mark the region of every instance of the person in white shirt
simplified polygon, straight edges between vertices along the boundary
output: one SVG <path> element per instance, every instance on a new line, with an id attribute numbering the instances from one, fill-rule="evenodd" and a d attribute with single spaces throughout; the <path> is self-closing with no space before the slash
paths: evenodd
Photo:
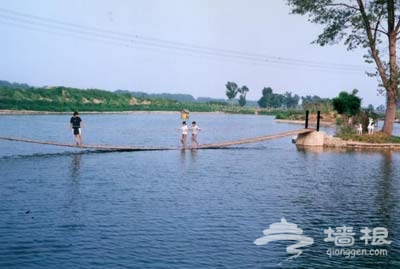
<path id="1" fill-rule="evenodd" d="M 191 143 L 191 147 L 198 147 L 199 145 L 198 141 L 197 140 L 198 132 L 201 130 L 195 121 L 192 122 L 192 126 L 191 130 L 192 132 Z"/>
<path id="2" fill-rule="evenodd" d="M 188 132 L 188 128 L 186 122 L 187 121 L 183 121 L 182 123 L 182 127 L 178 129 L 182 130 L 181 131 L 181 137 L 180 141 L 182 145 L 183 148 L 187 147 L 186 146 L 186 140 Z"/>

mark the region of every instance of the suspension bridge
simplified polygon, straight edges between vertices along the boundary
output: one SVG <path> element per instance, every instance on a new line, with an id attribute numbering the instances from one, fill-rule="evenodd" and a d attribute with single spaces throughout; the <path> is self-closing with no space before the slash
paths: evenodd
<path id="1" fill-rule="evenodd" d="M 68 147 L 79 148 L 88 150 L 105 151 L 153 151 L 170 150 L 174 150 L 185 149 L 181 147 L 161 147 L 133 146 L 125 145 L 127 146 L 109 145 L 100 145 L 84 144 L 78 146 L 74 144 L 65 143 L 48 141 L 37 140 L 15 137 L 0 136 L 0 140 L 5 140 L 9 141 L 30 143 L 39 144 L 62 147 Z M 202 144 L 194 149 L 214 149 L 225 148 L 234 146 L 238 145 L 255 143 L 270 140 L 277 139 L 285 137 L 308 133 L 315 131 L 314 129 L 306 128 L 301 129 L 293 130 L 285 132 L 254 137 L 229 141 L 211 143 L 207 144 Z M 186 149 L 191 149 L 191 147 L 186 147 Z"/>

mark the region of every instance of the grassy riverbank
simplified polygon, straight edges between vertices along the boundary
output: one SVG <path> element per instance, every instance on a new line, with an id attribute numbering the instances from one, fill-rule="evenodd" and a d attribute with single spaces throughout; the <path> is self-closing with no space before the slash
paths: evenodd
<path id="1" fill-rule="evenodd" d="M 398 136 L 391 136 L 379 131 L 375 131 L 373 134 L 364 133 L 361 135 L 357 134 L 356 130 L 350 126 L 346 126 L 339 129 L 338 130 L 337 137 L 341 138 L 342 140 L 349 141 L 354 141 L 366 143 L 400 143 L 400 137 Z"/>

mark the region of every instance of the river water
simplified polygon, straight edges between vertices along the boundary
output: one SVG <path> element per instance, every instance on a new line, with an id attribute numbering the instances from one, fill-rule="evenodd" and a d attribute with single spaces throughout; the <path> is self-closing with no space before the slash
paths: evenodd
<path id="1" fill-rule="evenodd" d="M 291 137 L 223 149 L 120 152 L 100 152 L 0 140 L 0 268 L 400 268 L 400 212 L 399 208 L 400 186 L 399 164 L 400 153 L 383 151 L 300 150 L 291 143 Z M 143 113 L 139 114 L 82 114 L 84 143 L 94 144 L 179 147 L 180 120 L 178 113 L 166 114 Z M 238 139 L 302 128 L 302 126 L 276 122 L 270 116 L 210 114 L 191 113 L 190 121 L 195 119 L 202 129 L 199 135 L 200 144 Z M 70 115 L 0 115 L 0 136 L 12 136 L 51 141 L 72 142 L 71 132 L 68 128 Z M 323 129 L 330 134 L 333 129 Z M 304 245 L 291 247 L 299 242 Z"/>

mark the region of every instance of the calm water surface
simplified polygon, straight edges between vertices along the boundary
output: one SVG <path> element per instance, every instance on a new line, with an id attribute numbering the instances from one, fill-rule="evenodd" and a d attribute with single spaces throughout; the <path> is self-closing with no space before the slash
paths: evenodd
<path id="1" fill-rule="evenodd" d="M 98 152 L 5 141 L 0 142 L 0 268 L 400 268 L 400 212 L 399 208 L 400 186 L 399 164 L 400 153 L 364 151 L 306 151 L 296 149 L 290 137 L 224 149 L 204 150 L 133 152 Z M 100 144 L 146 146 L 179 146 L 179 114 L 81 115 L 85 124 L 84 137 L 86 144 Z M 275 123 L 273 117 L 192 113 L 190 120 L 196 120 L 202 129 L 199 136 L 200 144 L 244 138 L 302 128 L 298 125 Z M 68 126 L 70 115 L 0 116 L 1 135 L 72 143 L 72 136 Z M 281 222 L 282 217 L 302 230 L 302 235 L 314 239 L 313 244 L 299 248 L 303 252 L 296 258 L 285 250 L 298 241 L 281 240 L 259 245 L 252 243 L 272 224 Z M 376 256 L 354 255 L 358 249 L 387 252 Z M 327 240 L 329 235 L 323 232 L 330 227 L 335 231 L 337 242 Z M 360 230 L 367 227 L 371 230 L 367 246 Z M 373 234 L 372 229 L 384 227 L 389 235 Z M 341 234 L 337 227 L 352 227 Z M 335 255 L 335 251 L 350 255 Z"/>

